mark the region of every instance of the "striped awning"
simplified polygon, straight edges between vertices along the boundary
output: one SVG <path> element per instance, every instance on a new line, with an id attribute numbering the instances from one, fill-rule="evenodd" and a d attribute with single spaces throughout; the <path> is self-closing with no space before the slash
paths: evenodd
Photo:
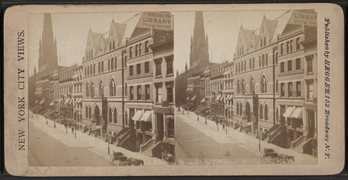
<path id="1" fill-rule="evenodd" d="M 141 119 L 139 118 L 141 118 L 143 113 L 142 110 L 137 110 L 137 112 L 135 114 L 132 118 L 132 120 L 137 121 Z"/>
<path id="2" fill-rule="evenodd" d="M 221 96 L 221 94 L 219 94 L 216 99 L 216 100 L 220 100 Z"/>
<path id="3" fill-rule="evenodd" d="M 68 104 L 70 100 L 70 98 L 67 98 L 65 102 L 65 104 Z"/>
<path id="4" fill-rule="evenodd" d="M 294 107 L 288 107 L 286 111 L 283 115 L 284 117 L 288 117 L 288 118 L 292 116 L 290 115 L 292 115 L 294 111 Z"/>

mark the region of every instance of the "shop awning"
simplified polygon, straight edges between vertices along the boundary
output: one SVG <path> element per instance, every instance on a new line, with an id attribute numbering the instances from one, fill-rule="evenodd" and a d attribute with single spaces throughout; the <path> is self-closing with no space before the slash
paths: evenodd
<path id="1" fill-rule="evenodd" d="M 145 111 L 144 115 L 140 118 L 140 121 L 151 122 L 151 111 Z"/>
<path id="2" fill-rule="evenodd" d="M 49 106 L 53 106 L 54 105 L 54 101 L 52 101 L 49 105 Z"/>
<path id="3" fill-rule="evenodd" d="M 73 100 L 74 101 L 72 97 L 69 102 L 69 104 L 72 104 Z"/>
<path id="4" fill-rule="evenodd" d="M 137 111 L 133 117 L 132 120 L 136 121 L 140 120 L 140 119 L 142 115 L 142 110 L 137 110 Z"/>
<path id="5" fill-rule="evenodd" d="M 78 104 L 79 103 L 81 103 L 82 102 L 82 98 L 79 98 Z"/>
<path id="6" fill-rule="evenodd" d="M 294 110 L 294 107 L 288 107 L 286 111 L 283 115 L 285 117 L 289 117 L 293 114 Z"/>
<path id="7" fill-rule="evenodd" d="M 303 115 L 302 117 L 303 108 L 301 107 L 297 107 L 293 114 L 292 114 L 291 118 L 293 118 L 302 119 Z"/>
<path id="8" fill-rule="evenodd" d="M 195 100 L 196 96 L 194 96 L 191 100 L 193 100 L 191 101 Z"/>
<path id="9" fill-rule="evenodd" d="M 223 94 L 220 99 L 220 101 L 223 101 L 224 97 Z"/>
<path id="10" fill-rule="evenodd" d="M 205 102 L 205 98 L 202 98 L 201 102 L 203 102 L 201 103 Z"/>
<path id="11" fill-rule="evenodd" d="M 38 100 L 36 100 L 36 103 L 38 103 Z"/>
<path id="12" fill-rule="evenodd" d="M 42 104 L 45 102 L 45 99 L 44 99 L 39 103 Z"/>
<path id="13" fill-rule="evenodd" d="M 75 100 L 75 104 L 77 104 L 79 100 L 79 98 L 76 98 Z"/>
<path id="14" fill-rule="evenodd" d="M 191 99 L 189 98 L 191 97 L 187 97 L 187 100 Z"/>
<path id="15" fill-rule="evenodd" d="M 70 100 L 70 98 L 67 98 L 65 102 L 65 104 L 68 104 Z"/>
<path id="16" fill-rule="evenodd" d="M 221 94 L 219 94 L 216 99 L 217 100 L 219 100 L 221 98 Z"/>
<path id="17" fill-rule="evenodd" d="M 71 78 L 76 78 L 80 75 L 76 74 Z"/>

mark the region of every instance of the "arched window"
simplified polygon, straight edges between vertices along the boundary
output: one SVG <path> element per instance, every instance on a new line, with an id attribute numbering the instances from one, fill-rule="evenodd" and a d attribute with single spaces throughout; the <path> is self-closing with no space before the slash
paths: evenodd
<path id="1" fill-rule="evenodd" d="M 250 57 L 249 62 L 249 70 L 253 69 L 252 68 L 252 67 L 251 64 L 252 66 L 252 61 Z"/>
<path id="2" fill-rule="evenodd" d="M 116 85 L 114 79 L 111 79 L 110 83 L 109 87 L 110 85 L 109 90 L 110 88 L 110 96 L 116 96 Z"/>
<path id="3" fill-rule="evenodd" d="M 89 107 L 89 119 L 93 118 L 92 117 L 91 113 L 92 109 L 93 108 Z"/>
<path id="4" fill-rule="evenodd" d="M 237 93 L 240 93 L 240 81 L 238 79 L 237 84 Z"/>
<path id="5" fill-rule="evenodd" d="M 101 71 L 101 65 L 99 61 L 98 63 L 98 73 L 102 72 Z"/>
<path id="6" fill-rule="evenodd" d="M 108 60 L 108 70 L 109 72 L 112 68 L 111 63 L 109 58 Z"/>
<path id="7" fill-rule="evenodd" d="M 91 86 L 91 90 L 90 91 L 91 97 L 94 97 L 95 96 L 94 91 L 94 83 L 92 81 Z"/>
<path id="8" fill-rule="evenodd" d="M 104 94 L 104 86 L 102 81 L 100 81 L 99 84 L 99 97 L 102 97 Z"/>
<path id="9" fill-rule="evenodd" d="M 89 89 L 89 85 L 90 84 L 86 83 L 86 97 L 90 96 Z"/>
<path id="10" fill-rule="evenodd" d="M 112 123 L 112 116 L 113 118 L 111 108 L 109 108 L 108 118 L 109 116 L 108 120 L 109 118 L 109 123 Z"/>
<path id="11" fill-rule="evenodd" d="M 115 57 L 114 60 L 114 69 L 117 69 L 117 57 Z"/>
<path id="12" fill-rule="evenodd" d="M 259 57 L 259 68 L 261 68 L 261 64 L 262 60 L 261 59 L 261 54 Z"/>
<path id="13" fill-rule="evenodd" d="M 244 71 L 246 71 L 246 61 L 244 61 Z"/>
<path id="14" fill-rule="evenodd" d="M 266 53 L 266 66 L 268 66 L 268 53 Z"/>
<path id="15" fill-rule="evenodd" d="M 268 110 L 267 103 L 264 108 L 264 119 L 267 120 L 268 120 Z"/>
<path id="16" fill-rule="evenodd" d="M 261 109 L 259 109 L 260 115 L 260 119 L 263 119 L 263 110 L 262 105 L 261 103 L 259 108 Z"/>
<path id="17" fill-rule="evenodd" d="M 254 87 L 255 83 L 254 85 L 254 81 L 253 77 L 251 77 L 250 82 L 250 93 L 253 93 L 255 91 Z"/>
<path id="18" fill-rule="evenodd" d="M 265 55 L 263 53 L 262 58 L 262 67 L 266 66 L 265 65 Z"/>
<path id="19" fill-rule="evenodd" d="M 253 69 L 255 69 L 255 58 L 253 56 Z"/>
<path id="20" fill-rule="evenodd" d="M 114 58 L 112 56 L 111 61 L 111 70 L 114 70 Z"/>
<path id="21" fill-rule="evenodd" d="M 113 119 L 113 122 L 116 123 L 117 123 L 117 110 L 118 109 L 114 108 L 114 112 L 113 117 L 114 115 Z"/>
<path id="22" fill-rule="evenodd" d="M 86 112 L 85 111 L 86 115 L 85 113 L 86 118 L 88 118 L 88 108 L 87 105 L 85 110 Z"/>
<path id="23" fill-rule="evenodd" d="M 267 82 L 265 76 L 263 75 L 261 79 L 261 93 L 266 93 L 267 91 Z"/>
<path id="24" fill-rule="evenodd" d="M 243 115 L 243 109 L 242 111 L 243 106 L 241 102 L 240 104 L 240 108 L 239 106 L 240 110 L 238 111 L 240 111 L 240 115 Z"/>
<path id="25" fill-rule="evenodd" d="M 244 78 L 242 81 L 242 88 L 241 89 L 242 93 L 245 93 L 245 88 L 246 84 Z"/>
<path id="26" fill-rule="evenodd" d="M 237 115 L 239 115 L 239 103 L 237 101 Z"/>

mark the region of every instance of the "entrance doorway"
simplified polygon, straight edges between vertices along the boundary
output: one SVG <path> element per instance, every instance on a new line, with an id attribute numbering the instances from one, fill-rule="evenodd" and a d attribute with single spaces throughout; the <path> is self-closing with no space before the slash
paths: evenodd
<path id="1" fill-rule="evenodd" d="M 101 124 L 100 119 L 100 113 L 98 105 L 97 106 L 96 104 L 95 109 L 94 115 L 95 114 L 96 125 L 100 125 Z"/>
<path id="2" fill-rule="evenodd" d="M 157 121 L 157 134 L 156 141 L 162 141 L 164 136 L 163 127 L 164 123 L 163 114 L 156 114 L 157 118 L 156 117 Z"/>
<path id="3" fill-rule="evenodd" d="M 252 121 L 251 120 L 250 111 L 250 106 L 249 102 L 246 102 L 245 113 L 246 113 L 247 121 L 248 122 Z"/>
<path id="4" fill-rule="evenodd" d="M 315 131 L 314 116 L 314 111 L 308 111 L 308 138 L 312 138 L 313 137 L 315 133 L 314 131 Z"/>

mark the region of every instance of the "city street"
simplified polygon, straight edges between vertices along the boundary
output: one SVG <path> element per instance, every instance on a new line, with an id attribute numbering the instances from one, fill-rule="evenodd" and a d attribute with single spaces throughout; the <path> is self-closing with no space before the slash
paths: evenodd
<path id="1" fill-rule="evenodd" d="M 215 122 L 207 119 L 207 123 L 206 125 L 204 117 L 199 116 L 199 121 L 197 121 L 197 115 L 192 112 L 187 113 L 187 110 L 183 115 L 183 111 L 176 111 L 175 122 L 176 120 L 176 148 L 177 164 L 179 164 L 184 162 L 188 164 L 193 161 L 213 163 L 233 163 L 237 164 L 248 163 L 260 163 L 261 158 L 259 149 L 269 148 L 274 149 L 277 153 L 282 154 L 290 155 L 295 157 L 295 164 L 317 164 L 317 159 L 307 154 L 302 154 L 290 149 L 286 149 L 264 141 L 260 141 L 254 137 L 248 135 L 237 130 L 233 130 L 230 128 L 223 130 L 221 124 L 218 131 Z"/>
<path id="2" fill-rule="evenodd" d="M 225 160 L 240 161 L 244 160 L 257 161 L 261 158 L 260 157 L 244 148 L 240 146 L 241 144 L 237 141 L 223 142 L 224 138 L 219 139 L 221 140 L 216 140 L 213 133 L 210 135 L 203 132 L 190 125 L 190 122 L 187 122 L 183 117 L 177 116 L 176 121 L 176 143 L 176 154 L 180 165 L 180 159 L 198 159 L 201 161 L 208 161 L 212 163 L 215 160 Z M 215 133 L 220 137 L 220 133 Z M 215 131 L 214 129 L 210 131 Z"/>
<path id="3" fill-rule="evenodd" d="M 53 120 L 48 120 L 48 124 L 46 124 L 46 119 L 40 115 L 33 115 L 30 111 L 29 120 L 29 166 L 110 166 L 108 151 L 108 143 L 104 142 L 101 138 L 96 138 L 80 131 L 76 131 L 76 139 L 74 134 L 69 127 L 67 135 L 64 125 L 57 123 L 55 129 Z M 145 165 L 168 165 L 168 163 L 157 158 L 147 156 L 138 152 L 133 152 L 112 144 L 110 146 L 110 153 L 114 152 L 122 152 L 125 156 L 143 160 Z"/>
<path id="4" fill-rule="evenodd" d="M 88 147 L 77 147 L 76 145 L 70 144 L 66 145 L 60 141 L 36 127 L 30 121 L 29 130 L 30 134 L 29 135 L 29 166 L 110 166 L 109 161 L 102 156 L 90 151 Z M 63 138 L 59 133 L 54 134 Z"/>

